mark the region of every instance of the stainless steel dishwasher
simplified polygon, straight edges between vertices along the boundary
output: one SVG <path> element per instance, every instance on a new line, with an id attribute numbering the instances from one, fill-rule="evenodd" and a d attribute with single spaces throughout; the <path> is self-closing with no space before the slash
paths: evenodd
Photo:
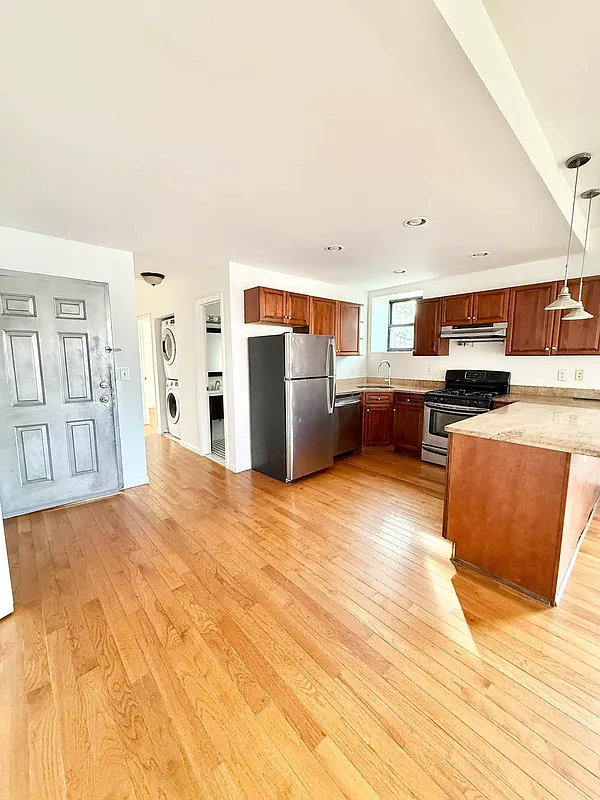
<path id="1" fill-rule="evenodd" d="M 354 451 L 360 451 L 362 442 L 361 403 L 361 397 L 360 392 L 336 397 L 334 409 L 334 456 Z"/>

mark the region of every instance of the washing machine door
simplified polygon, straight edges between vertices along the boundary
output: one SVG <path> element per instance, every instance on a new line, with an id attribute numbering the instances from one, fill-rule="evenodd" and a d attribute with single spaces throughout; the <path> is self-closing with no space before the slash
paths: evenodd
<path id="1" fill-rule="evenodd" d="M 179 420 L 180 416 L 180 404 L 178 395 L 172 390 L 168 390 L 166 397 L 167 412 L 169 416 L 169 419 L 172 424 L 176 424 Z"/>
<path id="2" fill-rule="evenodd" d="M 170 366 L 174 363 L 176 356 L 176 341 L 172 331 L 168 328 L 166 328 L 163 333 L 162 342 L 162 351 L 165 364 Z"/>

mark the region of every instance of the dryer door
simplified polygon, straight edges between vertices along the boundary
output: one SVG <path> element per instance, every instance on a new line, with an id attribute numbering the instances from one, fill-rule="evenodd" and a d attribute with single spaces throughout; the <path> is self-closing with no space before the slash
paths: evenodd
<path id="1" fill-rule="evenodd" d="M 174 363 L 176 355 L 176 343 L 175 338 L 172 332 L 169 328 L 166 328 L 163 333 L 162 342 L 162 351 L 165 364 L 170 366 Z"/>

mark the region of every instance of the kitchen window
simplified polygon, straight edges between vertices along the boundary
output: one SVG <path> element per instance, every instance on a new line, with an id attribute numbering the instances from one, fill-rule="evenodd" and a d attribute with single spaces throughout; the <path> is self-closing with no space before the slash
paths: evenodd
<path id="1" fill-rule="evenodd" d="M 388 352 L 412 352 L 414 345 L 414 330 L 417 299 L 413 297 L 403 299 L 391 300 L 389 304 L 388 337 Z"/>

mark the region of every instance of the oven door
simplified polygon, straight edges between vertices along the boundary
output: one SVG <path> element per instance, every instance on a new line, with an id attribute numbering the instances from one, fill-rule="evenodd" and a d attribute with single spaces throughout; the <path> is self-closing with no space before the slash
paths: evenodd
<path id="1" fill-rule="evenodd" d="M 430 404 L 425 404 L 423 435 L 423 444 L 446 451 L 448 447 L 448 435 L 445 430 L 446 426 L 452 423 L 460 421 L 482 413 L 486 413 L 489 409 L 468 409 L 445 405 Z"/>

